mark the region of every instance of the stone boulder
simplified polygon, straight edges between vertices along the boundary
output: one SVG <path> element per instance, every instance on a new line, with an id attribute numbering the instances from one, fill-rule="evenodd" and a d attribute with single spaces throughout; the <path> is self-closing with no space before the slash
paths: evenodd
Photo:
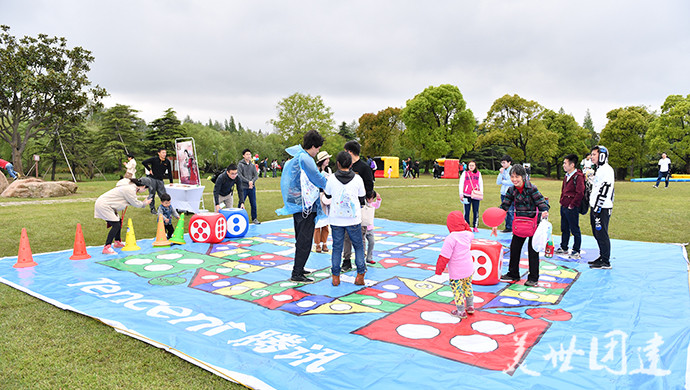
<path id="1" fill-rule="evenodd" d="M 0 172 L 0 195 L 9 185 L 9 183 L 7 179 L 4 174 L 5 173 Z"/>
<path id="2" fill-rule="evenodd" d="M 3 197 L 26 198 L 44 198 L 66 196 L 76 193 L 78 187 L 76 183 L 67 181 L 49 182 L 34 178 L 26 178 L 21 180 L 17 180 L 10 184 L 0 195 Z"/>

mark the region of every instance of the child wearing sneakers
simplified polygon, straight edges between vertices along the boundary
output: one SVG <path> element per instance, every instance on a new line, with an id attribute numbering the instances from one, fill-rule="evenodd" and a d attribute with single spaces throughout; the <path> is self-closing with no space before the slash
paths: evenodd
<path id="1" fill-rule="evenodd" d="M 458 211 L 452 211 L 447 218 L 447 227 L 449 231 L 449 235 L 445 238 L 440 254 L 437 260 L 436 271 L 436 275 L 441 275 L 444 269 L 448 266 L 450 284 L 453 292 L 457 310 L 450 313 L 462 319 L 467 317 L 467 314 L 473 314 L 475 310 L 473 304 L 472 275 L 474 271 L 474 266 L 472 256 L 470 251 L 471 243 L 474 235 L 469 225 L 464 218 L 462 212 Z"/>
<path id="2" fill-rule="evenodd" d="M 160 195 L 161 203 L 158 208 L 158 214 L 163 216 L 163 219 L 167 238 L 170 239 L 174 233 L 174 228 L 172 222 L 172 216 L 179 219 L 180 217 L 176 210 L 171 206 L 171 198 L 169 194 L 165 193 Z"/>
<path id="3" fill-rule="evenodd" d="M 325 196 L 331 200 L 329 219 L 332 231 L 333 244 L 332 249 L 332 284 L 337 287 L 340 283 L 341 263 L 345 234 L 349 236 L 355 251 L 355 259 L 357 274 L 354 285 L 364 285 L 364 278 L 366 270 L 361 229 L 361 212 L 362 206 L 365 202 L 365 190 L 362 178 L 351 170 L 352 159 L 349 153 L 345 151 L 340 151 L 336 158 L 338 171 L 328 178 L 324 190 Z"/>
<path id="4" fill-rule="evenodd" d="M 368 194 L 365 205 L 362 209 L 362 227 L 366 227 L 366 232 L 364 236 L 366 240 L 366 262 L 370 264 L 376 264 L 373 260 L 373 251 L 375 243 L 374 233 L 373 235 L 375 209 L 379 208 L 381 203 L 381 199 L 380 195 L 376 193 L 373 189 L 370 194 Z"/>

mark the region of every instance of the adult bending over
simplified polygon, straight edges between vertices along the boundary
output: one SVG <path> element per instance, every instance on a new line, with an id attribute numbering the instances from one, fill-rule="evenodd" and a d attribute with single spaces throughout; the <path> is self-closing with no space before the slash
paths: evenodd
<path id="1" fill-rule="evenodd" d="M 137 179 L 123 179 L 118 182 L 117 186 L 98 197 L 95 203 L 94 212 L 94 218 L 105 220 L 111 228 L 107 236 L 105 244 L 102 253 L 111 255 L 116 253 L 111 247 L 121 248 L 125 246 L 121 243 L 121 232 L 122 222 L 117 212 L 123 210 L 130 205 L 136 207 L 143 208 L 153 202 L 149 197 L 142 202 L 137 199 L 137 193 L 145 191 L 147 188 L 142 182 Z"/>

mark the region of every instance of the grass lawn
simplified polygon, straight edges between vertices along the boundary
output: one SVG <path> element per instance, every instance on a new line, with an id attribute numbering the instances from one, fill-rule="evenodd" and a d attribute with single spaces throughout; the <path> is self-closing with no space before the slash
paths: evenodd
<path id="1" fill-rule="evenodd" d="M 99 389 L 138 388 L 159 389 L 180 388 L 241 388 L 186 362 L 171 354 L 121 334 L 93 319 L 59 309 L 0 283 L 0 389 L 21 388 L 70 388 Z M 23 227 L 27 228 L 33 254 L 72 248 L 76 223 L 81 223 L 87 245 L 103 245 L 107 232 L 104 221 L 93 219 L 93 204 L 96 197 L 114 186 L 114 181 L 105 182 L 101 180 L 79 184 L 78 194 L 65 198 L 53 198 L 54 203 L 0 198 L 0 257 L 17 255 L 20 232 Z M 690 209 L 687 202 L 690 197 L 690 183 L 671 183 L 669 189 L 653 189 L 651 183 L 616 182 L 614 207 L 609 231 L 612 238 L 638 241 L 684 243 L 690 242 Z M 444 224 L 449 211 L 460 208 L 457 180 L 433 180 L 429 174 L 419 179 L 377 179 L 376 188 L 384 200 L 376 217 L 419 223 Z M 273 211 L 282 205 L 278 179 L 269 178 L 258 181 L 258 218 L 263 221 L 279 218 Z M 535 178 L 535 183 L 553 206 L 550 215 L 556 237 L 560 234 L 559 200 L 561 181 Z M 148 210 L 129 207 L 126 215 L 133 220 L 137 238 L 155 237 L 156 219 Z M 495 185 L 495 176 L 484 176 L 485 197 L 480 206 L 480 212 L 500 202 L 499 187 Z M 205 202 L 207 209 L 212 207 L 212 183 L 204 181 L 206 188 Z M 591 235 L 588 215 L 579 219 L 583 234 Z M 555 237 L 555 245 L 561 241 Z M 480 219 L 480 228 L 485 228 Z"/>

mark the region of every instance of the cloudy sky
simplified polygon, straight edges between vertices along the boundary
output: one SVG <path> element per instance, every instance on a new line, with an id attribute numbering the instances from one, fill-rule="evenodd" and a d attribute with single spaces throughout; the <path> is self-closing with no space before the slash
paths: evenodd
<path id="1" fill-rule="evenodd" d="M 493 101 L 506 94 L 516 94 L 555 110 L 562 107 L 581 123 L 588 108 L 598 132 L 606 123 L 606 111 L 620 107 L 642 104 L 656 111 L 669 94 L 690 94 L 690 2 L 686 0 L 564 1 L 489 0 L 421 1 L 284 1 L 174 0 L 162 1 L 98 0 L 0 0 L 0 24 L 8 24 L 14 36 L 45 34 L 66 37 L 69 45 L 90 49 L 95 57 L 89 78 L 110 92 L 105 105 L 124 104 L 140 111 L 139 116 L 150 122 L 172 106 L 181 120 L 188 115 L 198 121 L 229 119 L 231 115 L 247 129 L 273 130 L 267 122 L 276 117 L 276 103 L 296 92 L 320 96 L 333 112 L 336 123 L 356 121 L 362 114 L 403 105 L 428 86 L 451 84 L 458 86 L 474 116 L 483 121 Z"/>

